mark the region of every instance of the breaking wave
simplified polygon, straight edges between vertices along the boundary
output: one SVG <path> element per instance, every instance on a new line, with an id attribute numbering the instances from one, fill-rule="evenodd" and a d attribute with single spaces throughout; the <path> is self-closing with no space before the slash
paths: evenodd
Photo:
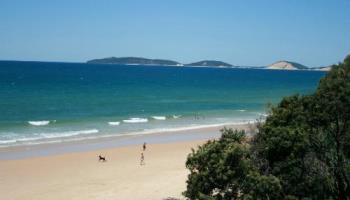
<path id="1" fill-rule="evenodd" d="M 148 121 L 148 119 L 146 118 L 130 118 L 126 120 L 123 120 L 124 123 L 147 123 Z"/>
<path id="2" fill-rule="evenodd" d="M 29 124 L 35 126 L 44 126 L 49 124 L 51 122 L 47 120 L 43 120 L 45 121 L 28 121 Z"/>

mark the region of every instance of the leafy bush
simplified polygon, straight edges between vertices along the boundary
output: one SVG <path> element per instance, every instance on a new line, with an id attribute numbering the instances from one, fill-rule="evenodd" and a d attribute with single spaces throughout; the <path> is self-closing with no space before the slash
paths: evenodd
<path id="1" fill-rule="evenodd" d="M 296 95 L 284 98 L 277 106 L 271 108 L 271 112 L 264 123 L 258 126 L 258 133 L 251 138 L 247 138 L 244 131 L 240 131 L 228 129 L 223 129 L 221 138 L 217 140 L 212 140 L 201 146 L 190 154 L 185 165 L 190 171 L 187 183 L 187 189 L 183 194 L 190 199 L 337 199 L 342 200 L 350 199 L 350 55 L 343 62 L 333 66 L 332 70 L 323 78 L 314 94 L 302 96 Z"/>

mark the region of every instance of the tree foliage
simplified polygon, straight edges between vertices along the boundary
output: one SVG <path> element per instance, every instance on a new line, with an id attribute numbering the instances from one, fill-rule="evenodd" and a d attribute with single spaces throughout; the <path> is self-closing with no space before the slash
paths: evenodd
<path id="1" fill-rule="evenodd" d="M 242 197 L 249 199 L 256 199 L 257 197 L 264 196 L 274 195 L 274 191 L 279 191 L 281 187 L 278 179 L 273 176 L 267 176 L 261 175 L 253 165 L 250 152 L 250 147 L 245 140 L 245 132 L 229 129 L 222 129 L 222 137 L 218 140 L 212 140 L 201 146 L 190 154 L 186 163 L 187 168 L 191 171 L 188 181 L 187 180 L 188 186 L 185 195 L 191 199 L 234 199 Z"/>
<path id="2" fill-rule="evenodd" d="M 321 80 L 315 93 L 310 95 L 297 95 L 286 97 L 276 106 L 271 108 L 270 114 L 264 123 L 258 125 L 258 133 L 251 138 L 247 137 L 243 131 L 234 131 L 230 129 L 223 129 L 221 139 L 209 141 L 192 152 L 188 157 L 186 165 L 190 172 L 187 183 L 187 189 L 183 194 L 190 199 L 336 199 L 343 200 L 350 199 L 350 55 L 343 62 L 333 66 L 332 70 Z"/>

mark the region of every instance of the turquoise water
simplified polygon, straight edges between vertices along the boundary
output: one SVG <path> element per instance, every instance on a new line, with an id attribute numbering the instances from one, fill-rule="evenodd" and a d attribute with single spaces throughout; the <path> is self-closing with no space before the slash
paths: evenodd
<path id="1" fill-rule="evenodd" d="M 173 130 L 191 127 L 230 123 L 239 123 L 254 120 L 261 117 L 266 111 L 266 103 L 276 103 L 284 96 L 299 93 L 305 94 L 313 91 L 316 87 L 320 78 L 324 76 L 325 72 L 305 71 L 285 71 L 242 69 L 188 68 L 176 67 L 111 65 L 72 63 L 22 62 L 13 62 L 1 61 L 0 66 L 0 146 L 31 144 L 77 140 L 99 137 L 107 137 L 111 135 L 144 134 L 162 130 Z"/>

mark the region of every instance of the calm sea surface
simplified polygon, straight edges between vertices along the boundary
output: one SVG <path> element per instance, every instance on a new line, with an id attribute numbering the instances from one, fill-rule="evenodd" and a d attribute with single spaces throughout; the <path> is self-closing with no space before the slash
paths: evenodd
<path id="1" fill-rule="evenodd" d="M 0 147 L 6 146 L 58 142 L 126 134 L 144 134 L 159 131 L 167 131 L 199 126 L 210 126 L 215 124 L 240 123 L 254 120 L 264 115 L 267 103 L 276 103 L 284 96 L 299 93 L 305 94 L 313 92 L 324 72 L 300 71 L 286 71 L 243 69 L 190 68 L 178 67 L 106 65 L 98 64 L 58 63 L 36 62 L 13 62 L 1 61 L 0 66 Z"/>

